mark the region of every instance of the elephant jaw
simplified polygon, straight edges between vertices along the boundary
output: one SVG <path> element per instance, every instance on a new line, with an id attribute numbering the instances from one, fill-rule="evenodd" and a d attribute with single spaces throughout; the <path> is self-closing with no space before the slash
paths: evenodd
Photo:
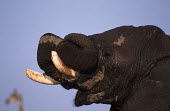
<path id="1" fill-rule="evenodd" d="M 63 74 L 67 76 L 68 76 L 76 78 L 78 76 L 78 72 L 73 70 L 73 69 L 70 68 L 65 65 L 62 61 L 58 55 L 59 54 L 55 51 L 51 51 L 51 59 L 55 67 Z M 53 85 L 60 84 L 60 82 L 55 80 L 49 76 L 45 75 L 47 74 L 42 74 L 42 73 L 27 69 L 26 68 L 26 73 L 25 71 L 26 76 L 32 80 L 40 83 L 45 84 Z"/>

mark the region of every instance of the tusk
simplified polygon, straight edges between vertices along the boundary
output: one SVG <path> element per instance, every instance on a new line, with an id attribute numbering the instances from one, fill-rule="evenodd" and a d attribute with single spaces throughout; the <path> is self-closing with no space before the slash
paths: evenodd
<path id="1" fill-rule="evenodd" d="M 65 65 L 62 61 L 58 55 L 59 54 L 55 51 L 51 51 L 51 57 L 52 61 L 55 66 L 60 72 L 69 76 L 76 77 L 78 74 L 78 72 L 73 70 L 73 69 L 70 68 Z"/>
<path id="2" fill-rule="evenodd" d="M 25 74 L 26 76 L 32 80 L 40 83 L 45 84 L 53 85 L 60 84 L 60 82 L 56 81 L 52 78 L 46 75 L 32 70 L 26 69 Z"/>

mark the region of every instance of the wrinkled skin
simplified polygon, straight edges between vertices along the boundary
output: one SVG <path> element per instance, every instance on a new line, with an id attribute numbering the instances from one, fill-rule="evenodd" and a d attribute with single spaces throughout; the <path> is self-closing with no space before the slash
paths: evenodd
<path id="1" fill-rule="evenodd" d="M 127 26 L 123 26 L 98 34 L 87 36 L 80 34 L 70 34 L 66 36 L 62 42 L 57 43 L 61 38 L 49 33 L 42 36 L 39 44 L 37 57 L 40 68 L 44 70 L 46 74 L 50 76 L 61 83 L 62 86 L 67 89 L 73 88 L 78 89 L 75 99 L 75 106 L 89 105 L 95 103 L 111 104 L 110 111 L 170 111 L 170 36 L 166 35 L 160 28 L 153 26 L 143 26 L 139 27 Z M 79 77 L 70 77 L 65 75 L 61 73 L 56 69 L 51 61 L 50 56 L 50 51 L 57 51 L 63 62 L 69 67 L 79 72 Z M 47 42 L 41 42 L 46 40 L 50 40 Z"/>

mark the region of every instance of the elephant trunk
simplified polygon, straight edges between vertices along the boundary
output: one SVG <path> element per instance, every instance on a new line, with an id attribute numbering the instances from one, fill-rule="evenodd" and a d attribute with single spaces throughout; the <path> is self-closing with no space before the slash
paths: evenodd
<path id="1" fill-rule="evenodd" d="M 51 51 L 55 51 L 57 48 L 58 44 L 62 42 L 64 40 L 59 37 L 51 33 L 47 33 L 43 35 L 40 39 L 38 47 L 37 56 L 37 61 L 39 66 L 45 73 L 46 74 L 49 76 L 51 76 L 58 71 L 54 65 L 51 59 Z"/>
<path id="2" fill-rule="evenodd" d="M 96 71 L 97 65 L 97 51 L 91 39 L 86 36 L 81 34 L 70 34 L 66 36 L 64 40 L 54 34 L 48 33 L 42 36 L 39 42 L 37 54 L 37 59 L 39 67 L 45 72 L 45 74 L 39 73 L 35 71 L 28 70 L 27 69 L 25 74 L 31 79 L 37 82 L 45 84 L 59 84 L 65 80 L 70 81 L 74 81 L 80 72 L 81 73 L 91 73 L 95 71 Z"/>
<path id="3" fill-rule="evenodd" d="M 75 79 L 79 72 L 80 73 L 92 73 L 96 71 L 97 65 L 97 51 L 91 39 L 88 37 L 82 34 L 70 34 L 65 37 L 64 40 L 54 34 L 48 33 L 42 36 L 39 42 L 37 54 L 37 58 L 38 64 L 43 71 L 44 69 L 44 71 L 47 76 L 46 76 L 42 74 L 37 75 L 37 73 L 30 76 L 28 76 L 29 74 L 28 75 L 29 70 L 26 71 L 26 75 L 33 80 L 42 83 L 46 83 L 51 84 L 51 82 L 57 84 L 61 82 L 63 78 L 62 74 L 73 77 Z M 47 79 L 50 77 L 57 81 L 55 81 L 47 82 L 52 79 Z"/>
<path id="4" fill-rule="evenodd" d="M 58 45 L 57 50 L 58 54 L 63 62 L 70 68 L 71 68 L 79 72 L 84 73 L 90 73 L 94 72 L 97 66 L 97 51 L 94 45 L 94 44 L 90 38 L 82 34 L 79 34 L 74 33 L 67 35 L 62 42 Z"/>

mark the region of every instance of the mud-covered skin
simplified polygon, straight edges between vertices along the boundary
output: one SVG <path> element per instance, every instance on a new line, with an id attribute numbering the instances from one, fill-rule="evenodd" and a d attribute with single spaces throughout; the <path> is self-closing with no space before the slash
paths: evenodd
<path id="1" fill-rule="evenodd" d="M 62 74 L 55 75 L 55 71 L 59 71 L 51 64 L 51 60 L 43 62 L 39 61 L 40 67 L 50 76 L 56 80 L 60 81 L 63 87 L 67 89 L 74 88 L 78 89 L 75 99 L 75 106 L 88 105 L 94 103 L 112 104 L 110 111 L 170 111 L 170 58 L 170 36 L 166 35 L 160 28 L 153 26 L 143 26 L 139 27 L 127 26 L 123 26 L 107 31 L 103 33 L 92 35 L 86 37 L 81 40 L 70 36 L 66 36 L 66 38 L 58 45 L 52 46 L 50 50 L 50 45 L 46 45 L 42 44 L 44 46 L 42 51 L 37 51 L 42 54 L 44 53 L 45 47 L 49 47 L 47 53 L 53 50 L 57 51 L 59 55 L 65 64 L 70 67 L 79 72 L 79 76 L 75 78 L 71 78 L 66 76 Z M 80 34 L 75 34 L 76 37 L 83 36 Z M 75 62 L 73 65 L 74 60 L 77 61 L 77 67 Z M 48 66 L 43 64 L 48 62 Z M 51 67 L 50 71 L 49 72 L 48 67 Z M 50 44 L 54 44 L 53 42 L 49 43 Z M 44 60 L 42 58 L 38 60 Z M 41 48 L 41 45 L 38 47 Z M 89 43 L 89 47 L 87 47 Z M 81 54 L 83 55 L 81 58 Z"/>

